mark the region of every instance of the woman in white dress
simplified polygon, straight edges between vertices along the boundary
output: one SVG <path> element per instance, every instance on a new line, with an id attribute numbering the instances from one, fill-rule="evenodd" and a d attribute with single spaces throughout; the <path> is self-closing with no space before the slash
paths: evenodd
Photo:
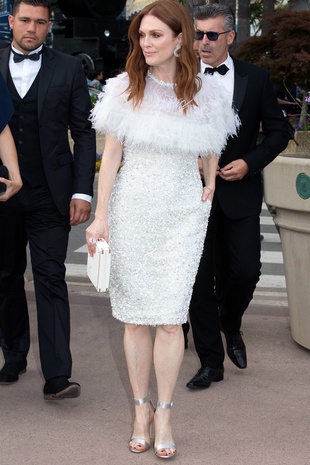
<path id="1" fill-rule="evenodd" d="M 135 419 L 132 437 L 129 443 L 129 450 L 136 453 L 144 452 L 150 448 L 150 428 L 154 419 L 155 427 L 154 451 L 159 458 L 172 458 L 176 453 L 170 423 L 173 394 L 183 356 L 184 344 L 182 325 L 187 319 L 188 307 L 201 254 L 214 190 L 218 159 L 228 136 L 236 133 L 237 121 L 228 101 L 206 76 L 197 76 L 199 65 L 193 49 L 194 35 L 193 24 L 187 9 L 174 0 L 159 0 L 147 6 L 133 19 L 129 31 L 130 50 L 126 64 L 126 72 L 108 80 L 100 99 L 93 110 L 92 119 L 95 130 L 106 134 L 105 145 L 99 177 L 98 198 L 94 221 L 87 229 L 86 237 L 89 253 L 95 253 L 95 241 L 102 237 L 109 242 L 112 250 L 110 293 L 113 316 L 125 323 L 124 345 L 129 375 L 135 401 Z M 155 368 L 158 400 L 155 414 L 149 395 L 149 380 L 152 360 Z M 197 166 L 198 155 L 202 156 L 205 184 L 203 188 Z M 156 327 L 154 344 L 150 329 L 151 325 Z"/>

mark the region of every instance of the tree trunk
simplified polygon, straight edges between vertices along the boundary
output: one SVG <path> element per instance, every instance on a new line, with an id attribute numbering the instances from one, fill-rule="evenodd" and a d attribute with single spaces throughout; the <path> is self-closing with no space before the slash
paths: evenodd
<path id="1" fill-rule="evenodd" d="M 246 40 L 250 37 L 250 0 L 238 0 L 237 31 L 237 46 L 244 42 Z"/>
<path id="2" fill-rule="evenodd" d="M 262 34 L 263 34 L 269 31 L 270 27 L 270 19 L 271 15 L 273 15 L 275 7 L 275 1 L 273 0 L 263 0 L 263 6 L 262 25 Z"/>

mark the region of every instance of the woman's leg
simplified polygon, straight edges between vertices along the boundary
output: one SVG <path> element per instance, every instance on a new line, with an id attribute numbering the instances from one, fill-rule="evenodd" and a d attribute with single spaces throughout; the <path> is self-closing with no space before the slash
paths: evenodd
<path id="1" fill-rule="evenodd" d="M 124 347 L 130 381 L 133 393 L 135 399 L 144 399 L 149 393 L 149 382 L 152 359 L 153 347 L 153 342 L 149 326 L 125 324 Z M 153 413 L 149 401 L 140 405 L 135 405 L 135 418 L 132 438 L 138 438 L 150 444 L 150 423 L 153 417 Z M 130 441 L 129 446 L 137 452 L 143 452 L 147 450 L 147 446 L 134 441 Z"/>
<path id="2" fill-rule="evenodd" d="M 184 337 L 181 325 L 164 325 L 157 327 L 154 348 L 154 364 L 157 381 L 158 395 L 158 401 L 162 403 L 171 403 L 184 353 Z M 155 447 L 161 444 L 174 444 L 172 436 L 170 421 L 171 419 L 171 408 L 156 408 L 155 419 Z M 157 451 L 157 455 L 165 456 L 175 454 L 176 450 L 174 447 Z"/>

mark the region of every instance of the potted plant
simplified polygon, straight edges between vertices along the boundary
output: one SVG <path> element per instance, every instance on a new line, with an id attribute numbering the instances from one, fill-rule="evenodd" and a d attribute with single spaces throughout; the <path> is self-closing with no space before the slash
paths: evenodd
<path id="1" fill-rule="evenodd" d="M 301 89 L 302 95 L 301 101 L 294 102 L 299 104 L 300 112 L 290 119 L 295 128 L 295 138 L 298 145 L 291 141 L 288 148 L 269 165 L 263 170 L 264 188 L 264 195 L 267 205 L 272 207 L 274 220 L 281 237 L 289 309 L 291 333 L 294 340 L 301 345 L 310 350 L 310 284 L 309 279 L 310 257 L 310 134 L 309 130 L 310 50 L 310 11 L 297 12 L 283 11 L 276 14 L 270 20 L 271 27 L 267 33 L 259 37 L 252 37 L 240 47 L 237 54 L 240 58 L 253 62 L 268 69 L 272 78 L 275 83 L 281 83 L 288 89 L 293 85 L 297 85 Z"/>
<path id="2" fill-rule="evenodd" d="M 270 28 L 267 33 L 260 36 L 255 36 L 250 38 L 237 48 L 235 55 L 239 58 L 254 63 L 267 69 L 274 83 L 275 87 L 281 87 L 286 90 L 300 111 L 298 115 L 290 119 L 295 128 L 297 133 L 309 130 L 310 122 L 309 106 L 310 76 L 310 11 L 298 11 L 280 10 L 269 19 Z M 290 91 L 293 86 L 299 89 L 300 97 L 297 99 L 295 95 Z M 304 151 L 304 146 L 298 150 Z M 295 135 L 298 143 L 298 134 Z M 291 112 L 287 111 L 289 118 Z M 301 138 L 306 140 L 306 135 Z"/>

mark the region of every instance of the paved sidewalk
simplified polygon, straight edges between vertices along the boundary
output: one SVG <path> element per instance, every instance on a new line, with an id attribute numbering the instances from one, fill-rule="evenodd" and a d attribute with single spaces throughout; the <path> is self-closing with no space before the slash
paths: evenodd
<path id="1" fill-rule="evenodd" d="M 310 465 L 309 427 L 310 373 L 310 352 L 297 345 L 291 338 L 289 330 L 288 311 L 286 306 L 270 306 L 254 300 L 244 318 L 243 331 L 248 353 L 248 369 L 239 371 L 229 360 L 225 360 L 225 378 L 223 382 L 212 384 L 209 390 L 191 392 L 184 386 L 199 367 L 192 340 L 186 352 L 174 398 L 173 421 L 174 436 L 178 449 L 177 456 L 170 462 L 179 465 Z M 108 298 L 95 292 L 91 285 L 83 283 L 69 285 L 71 303 L 73 370 L 72 379 L 81 383 L 82 393 L 79 399 L 56 401 L 44 401 L 42 393 L 43 383 L 39 365 L 33 285 L 31 281 L 26 285 L 31 317 L 32 340 L 27 373 L 22 375 L 18 383 L 10 386 L 0 386 L 1 418 L 0 465 L 155 465 L 162 462 L 151 450 L 141 455 L 129 453 L 127 446 L 132 426 L 133 402 L 123 352 L 123 325 L 112 318 Z M 155 392 L 153 377 L 151 393 Z"/>

